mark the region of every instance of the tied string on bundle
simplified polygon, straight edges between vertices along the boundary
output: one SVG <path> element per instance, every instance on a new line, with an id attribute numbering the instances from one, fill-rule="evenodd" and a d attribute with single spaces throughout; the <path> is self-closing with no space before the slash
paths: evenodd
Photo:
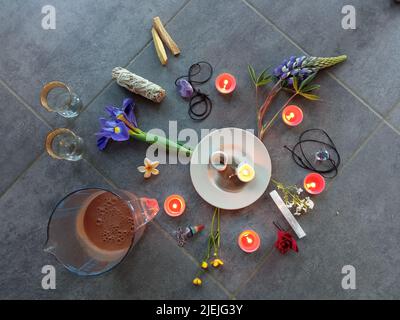
<path id="1" fill-rule="evenodd" d="M 209 81 L 213 74 L 213 69 L 210 63 L 205 61 L 201 61 L 189 66 L 188 74 L 180 77 L 175 80 L 175 85 L 177 86 L 179 94 L 184 98 L 189 98 L 189 106 L 188 113 L 192 120 L 200 121 L 207 118 L 211 112 L 212 108 L 212 102 L 208 95 L 202 92 L 194 86 L 196 85 L 200 85 L 205 83 Z M 206 66 L 209 70 L 209 74 L 206 78 L 202 79 L 194 79 L 202 72 L 202 67 Z"/>
<path id="2" fill-rule="evenodd" d="M 314 129 L 309 129 L 305 131 L 299 136 L 299 140 L 292 149 L 291 149 L 285 145 L 284 147 L 291 152 L 293 159 L 297 165 L 307 170 L 316 172 L 327 178 L 333 178 L 337 175 L 339 166 L 341 161 L 340 155 L 333 141 L 330 137 L 327 132 L 321 129 L 316 128 Z M 304 144 L 319 144 L 319 149 L 315 149 L 313 154 L 314 158 L 313 160 L 307 156 L 303 148 Z M 310 138 L 304 138 L 305 135 L 311 132 L 317 132 L 323 135 L 327 140 L 322 140 Z M 300 154 L 296 153 L 297 149 L 300 149 Z"/>

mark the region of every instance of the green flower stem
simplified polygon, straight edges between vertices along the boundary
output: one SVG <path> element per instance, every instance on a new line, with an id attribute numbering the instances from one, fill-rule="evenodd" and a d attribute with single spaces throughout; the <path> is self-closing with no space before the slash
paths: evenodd
<path id="1" fill-rule="evenodd" d="M 262 140 L 266 132 L 272 125 L 279 115 L 283 110 L 298 94 L 297 92 L 293 94 L 286 102 L 278 111 L 268 123 L 263 125 L 260 133 L 259 138 Z"/>
<path id="2" fill-rule="evenodd" d="M 257 121 L 258 131 L 258 136 L 262 141 L 263 135 L 262 133 L 263 129 L 263 120 L 266 112 L 268 108 L 271 104 L 274 98 L 279 92 L 282 88 L 281 84 L 281 80 L 279 80 L 274 86 L 271 90 L 263 104 L 258 111 Z"/>
<path id="3" fill-rule="evenodd" d="M 218 255 L 218 251 L 220 244 L 220 209 L 216 207 L 213 214 L 210 229 L 209 235 L 207 243 L 207 250 L 201 263 L 204 261 L 208 261 L 210 259 L 211 251 L 213 248 L 214 250 L 214 256 L 217 257 Z M 201 269 L 197 272 L 196 277 L 198 277 L 204 273 L 205 271 L 204 269 L 200 268 Z M 217 220 L 217 231 L 215 232 L 214 233 L 215 220 Z"/>
<path id="4" fill-rule="evenodd" d="M 152 144 L 157 143 L 161 146 L 165 147 L 166 150 L 177 150 L 177 151 L 185 153 L 187 156 L 191 156 L 193 151 L 189 148 L 185 147 L 185 146 L 178 143 L 172 141 L 164 137 L 144 132 L 139 129 L 134 130 L 129 130 L 130 136 L 138 140 Z"/>

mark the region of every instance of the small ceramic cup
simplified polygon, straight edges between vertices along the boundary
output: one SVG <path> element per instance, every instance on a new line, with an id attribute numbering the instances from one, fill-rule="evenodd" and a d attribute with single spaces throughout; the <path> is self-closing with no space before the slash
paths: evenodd
<path id="1" fill-rule="evenodd" d="M 226 170 L 228 163 L 228 155 L 224 152 L 219 150 L 214 152 L 213 152 L 210 157 L 210 163 L 213 168 L 220 172 L 222 172 Z"/>

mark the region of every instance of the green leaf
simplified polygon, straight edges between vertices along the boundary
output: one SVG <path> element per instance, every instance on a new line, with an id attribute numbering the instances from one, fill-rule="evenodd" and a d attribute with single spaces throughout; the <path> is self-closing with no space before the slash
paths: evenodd
<path id="1" fill-rule="evenodd" d="M 258 83 L 263 80 L 267 70 L 266 69 L 263 71 L 262 72 L 258 77 L 256 81 L 256 83 Z"/>
<path id="2" fill-rule="evenodd" d="M 270 82 L 272 81 L 272 75 L 271 75 L 267 73 L 268 68 L 261 72 L 261 73 L 258 77 L 256 81 L 256 85 L 257 87 L 265 85 Z"/>
<path id="3" fill-rule="evenodd" d="M 299 91 L 303 91 L 301 90 L 313 81 L 313 80 L 316 76 L 317 72 L 314 73 L 308 77 L 303 81 L 302 82 L 300 86 Z"/>
<path id="4" fill-rule="evenodd" d="M 254 85 L 256 85 L 257 81 L 256 83 L 256 76 L 254 68 L 250 65 L 248 65 L 248 71 L 251 79 Z"/>
<path id="5" fill-rule="evenodd" d="M 312 94 L 305 93 L 301 92 L 299 92 L 300 95 L 309 100 L 315 101 L 320 99 L 319 96 Z"/>
<path id="6" fill-rule="evenodd" d="M 316 84 L 311 84 L 311 85 L 304 87 L 302 90 L 303 93 L 312 91 L 317 90 L 320 88 L 320 85 Z"/>
<path id="7" fill-rule="evenodd" d="M 265 85 L 272 81 L 272 80 L 271 78 L 267 78 L 262 80 L 258 82 L 257 82 L 256 86 L 259 86 L 257 87 Z"/>
<path id="8" fill-rule="evenodd" d="M 298 83 L 298 78 L 295 76 L 293 76 L 293 87 L 296 92 L 299 92 Z"/>

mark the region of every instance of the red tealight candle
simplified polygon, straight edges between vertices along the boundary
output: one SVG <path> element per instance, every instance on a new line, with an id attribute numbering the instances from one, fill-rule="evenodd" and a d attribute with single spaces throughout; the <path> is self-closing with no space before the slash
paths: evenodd
<path id="1" fill-rule="evenodd" d="M 302 122 L 303 118 L 303 114 L 302 109 L 295 105 L 290 105 L 286 107 L 285 107 L 283 111 L 282 112 L 282 118 L 284 122 L 285 123 L 290 126 L 296 126 Z"/>
<path id="2" fill-rule="evenodd" d="M 169 216 L 174 217 L 180 216 L 184 211 L 186 207 L 185 200 L 179 195 L 171 195 L 166 198 L 166 199 L 164 203 L 164 209 Z"/>
<path id="3" fill-rule="evenodd" d="M 258 234 L 255 231 L 251 230 L 245 230 L 239 235 L 238 240 L 238 244 L 239 246 L 244 252 L 249 253 L 255 252 L 260 246 L 260 238 Z"/>
<path id="4" fill-rule="evenodd" d="M 310 173 L 305 177 L 304 182 L 304 187 L 307 192 L 311 194 L 318 194 L 322 192 L 324 190 L 325 186 L 325 180 L 323 176 L 317 173 Z"/>
<path id="5" fill-rule="evenodd" d="M 234 76 L 228 73 L 223 73 L 216 77 L 215 84 L 216 88 L 220 93 L 224 94 L 228 94 L 234 91 L 234 90 L 236 86 L 236 80 Z"/>

